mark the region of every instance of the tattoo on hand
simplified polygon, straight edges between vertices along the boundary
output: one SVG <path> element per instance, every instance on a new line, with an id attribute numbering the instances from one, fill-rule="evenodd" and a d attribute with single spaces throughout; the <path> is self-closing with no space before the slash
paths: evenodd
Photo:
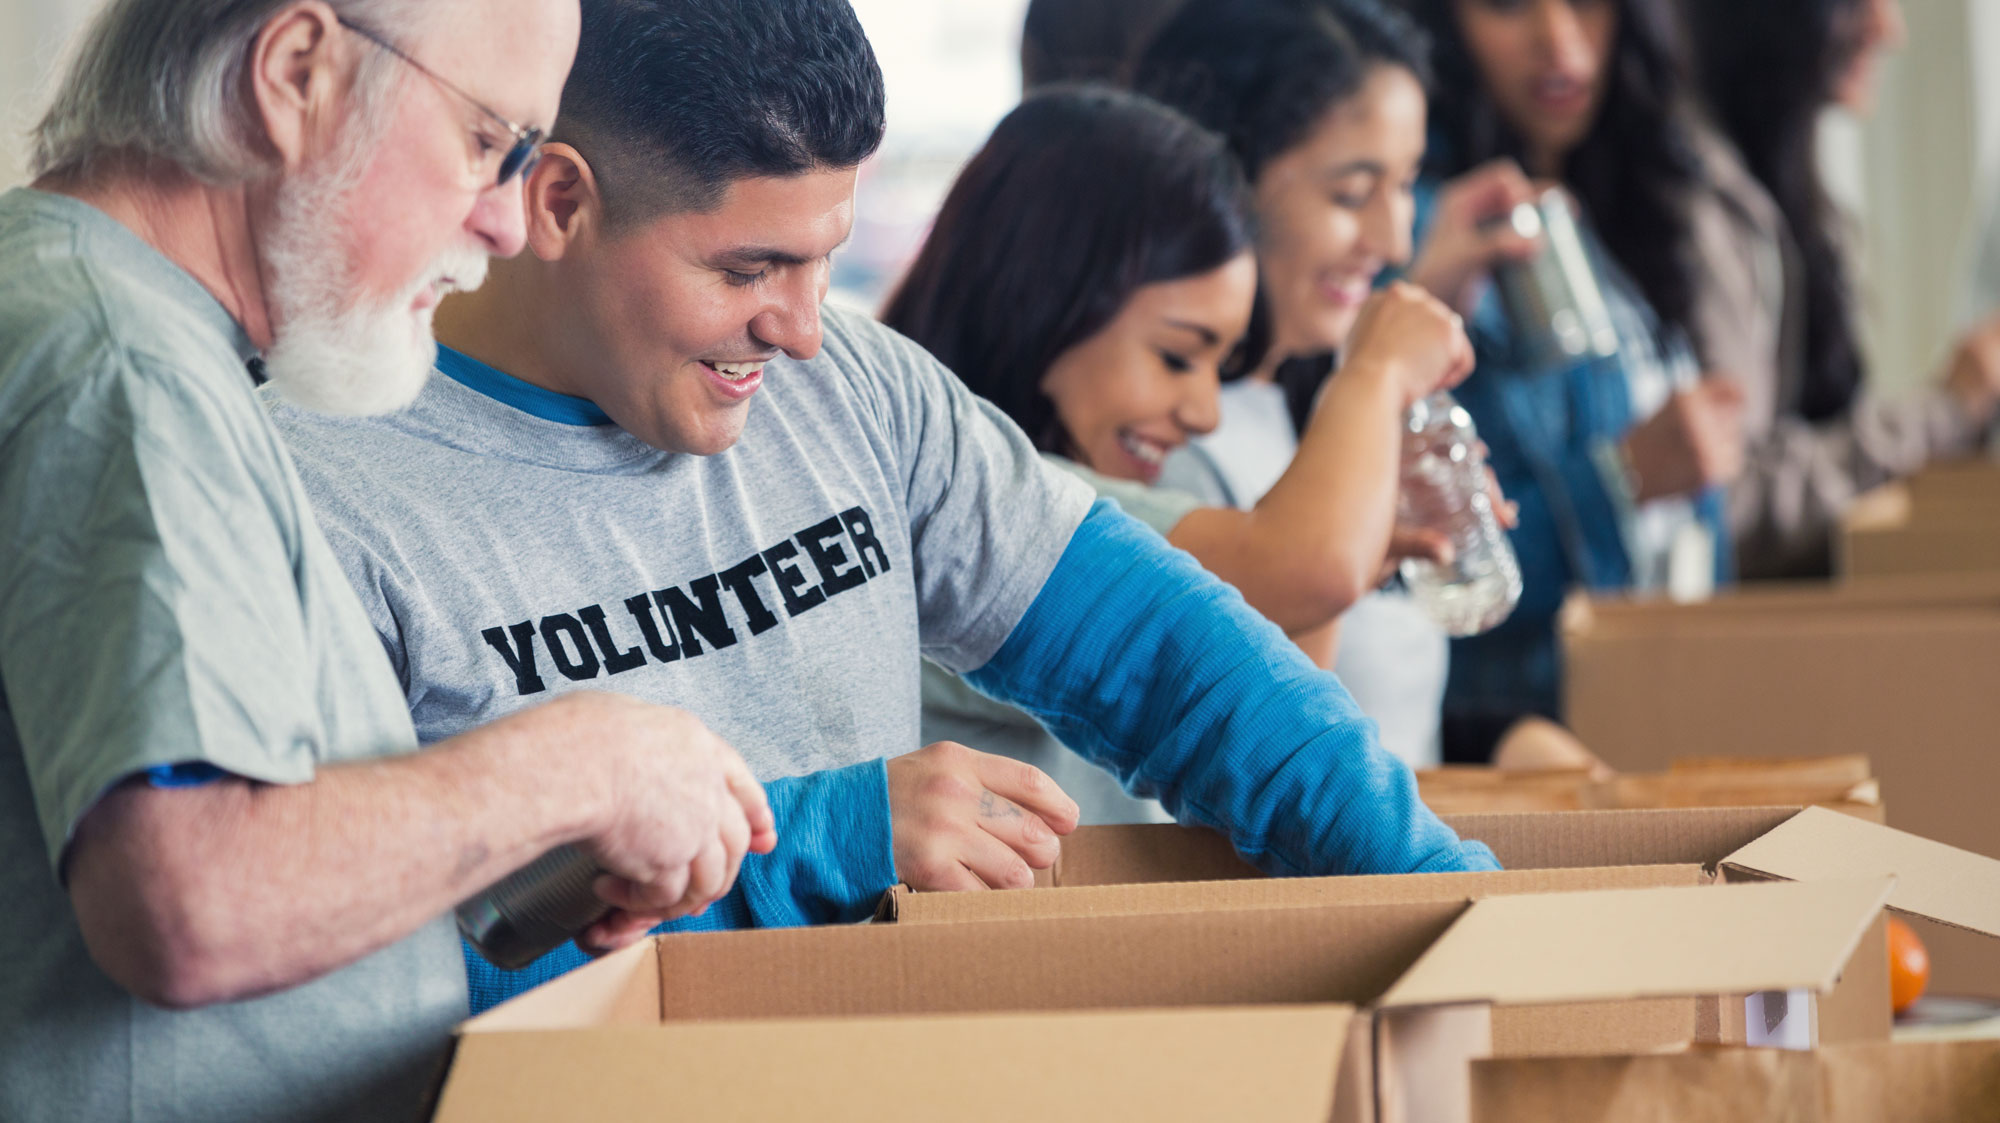
<path id="1" fill-rule="evenodd" d="M 1003 818 L 1021 818 L 1022 810 L 1012 802 L 997 796 L 992 791 L 983 791 L 979 805 L 979 813 L 982 818 L 994 819 Z"/>

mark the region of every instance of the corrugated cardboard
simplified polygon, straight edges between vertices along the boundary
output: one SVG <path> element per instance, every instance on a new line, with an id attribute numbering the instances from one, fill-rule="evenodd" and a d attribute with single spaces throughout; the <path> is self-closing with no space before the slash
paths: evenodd
<path id="1" fill-rule="evenodd" d="M 885 896 L 879 919 L 909 924 L 956 923 L 1004 919 L 1154 914 L 1353 903 L 1406 903 L 1476 899 L 1497 895 L 1709 884 L 1712 876 L 1699 864 L 1355 877 L 1266 879 L 1074 887 L 974 893 L 915 893 L 901 886 Z M 1637 1052 L 1684 1043 L 1698 1034 L 1696 999 L 1647 999 L 1615 1003 L 1594 1002 L 1566 1005 L 1506 1005 L 1493 1010 L 1492 1045 L 1498 1055 L 1598 1054 L 1610 1050 Z"/>
<path id="2" fill-rule="evenodd" d="M 1482 1060 L 1473 1063 L 1474 1119 L 1479 1123 L 1754 1123 L 1963 1123 L 2000 1119 L 2000 1041 L 1939 1043 L 1878 1043 L 1826 1047 L 1813 1052 L 1731 1048 L 1652 1056 Z"/>
<path id="3" fill-rule="evenodd" d="M 1801 989 L 1828 993 L 1895 884 L 1893 876 L 1806 882 L 1773 882 L 1743 887 L 1618 890 L 1489 898 L 1470 910 L 1381 999 L 1385 1006 L 1415 1006 L 1472 1001 L 1531 1004 L 1597 999 Z M 1753 927 L 1742 926 L 1741 893 L 1747 887 L 1759 891 L 1771 906 Z"/>
<path id="4" fill-rule="evenodd" d="M 667 1118 L 712 1123 L 855 1119 L 925 1123 L 953 1120 L 1017 1123 L 1027 1110 L 1035 1119 L 1084 1123 L 1124 1117 L 1201 1123 L 1230 1118 L 1325 1123 L 1332 1111 L 1334 1081 L 1354 1011 L 1344 1005 L 1298 1007 L 747 1022 L 629 1027 L 560 1027 L 561 1032 L 481 1031 L 464 1034 L 436 1118 L 439 1123 L 490 1123 Z M 1032 1075 L 1032 1086 L 1018 1077 L 996 1080 L 997 1071 Z"/>
<path id="5" fill-rule="evenodd" d="M 1315 1057 L 1342 1056 L 1334 1086 L 1335 1119 L 1453 1121 L 1469 1117 L 1468 1059 L 1485 1053 L 1486 1006 L 1455 996 L 1456 962 L 1488 958 L 1503 990 L 1553 993 L 1575 908 L 1544 911 L 1541 924 L 1515 908 L 1497 924 L 1476 919 L 1494 905 L 1583 895 L 1558 896 L 925 925 L 881 925 L 663 936 L 582 970 L 466 1024 L 441 1103 L 440 1120 L 538 1118 L 597 1122 L 608 1114 L 639 1114 L 671 1104 L 671 1079 L 627 1076 L 687 1048 L 701 1061 L 678 1078 L 718 1081 L 717 1073 L 741 1070 L 745 1082 L 783 1053 L 766 1028 L 716 1026 L 729 1040 L 703 1037 L 690 1022 L 847 1015 L 896 1016 L 1125 1008 L 1146 1019 L 1154 1007 L 1367 1003 L 1342 1051 L 1319 1033 Z M 1636 955 L 1624 973 L 1589 977 L 1608 994 L 1570 985 L 1564 1000 L 1671 994 L 1682 985 L 1705 991 L 1746 982 L 1755 989 L 1831 978 L 1846 955 L 1837 938 L 1816 938 L 1767 954 L 1775 926 L 1799 923 L 1823 933 L 1854 933 L 1865 927 L 1891 883 L 1860 887 L 1774 884 L 1630 891 L 1588 921 L 1605 942 L 1640 950 L 1656 937 L 1655 918 L 1700 896 L 1712 923 L 1669 961 Z M 908 1068 L 886 1069 L 880 1059 L 926 1036 L 897 1029 L 845 1032 L 859 1021 L 783 1039 L 795 1047 L 823 1050 L 823 1069 L 875 1074 L 886 1096 Z M 939 1062 L 957 1066 L 1008 1028 L 969 1021 Z M 821 1097 L 821 1118 L 878 1118 L 878 1102 Z M 1432 945 L 1469 921 L 1446 965 L 1406 975 Z M 648 994 L 657 1001 L 658 1025 L 579 1029 L 592 1015 L 630 1019 L 646 1008 Z M 1136 1078 L 1128 1070 L 1109 1080 L 1100 1117 L 1131 1117 L 1126 1109 L 1102 1110 Z M 1308 1082 L 1313 1095 L 1325 1094 L 1327 1072 L 1267 1078 Z M 1359 1048 L 1374 1086 L 1348 1080 Z M 1423 999 L 1409 1004 L 1382 999 L 1398 985 Z M 1161 1027 L 1157 1033 L 1177 1042 L 1202 1031 Z M 1071 1069 L 1080 1088 L 1092 1085 L 1092 1067 Z M 990 1065 L 983 1080 L 961 1083 L 995 1094 Z M 1081 1050 L 1090 1033 L 1080 1029 L 1066 1039 Z M 1239 1109 L 1208 1117 L 1262 1117 Z M 583 1079 L 553 1075 L 580 1065 Z M 1705 958 L 1709 974 L 1683 966 Z"/>
<path id="6" fill-rule="evenodd" d="M 1617 768 L 1655 770 L 1689 753 L 1763 758 L 1846 753 L 1866 753 L 1876 769 L 1889 824 L 1975 853 L 2000 854 L 2000 815 L 1993 814 L 1990 793 L 2000 789 L 2000 689 L 1994 689 L 1994 668 L 2000 667 L 2000 584 L 1991 577 L 1948 581 L 1878 582 L 1838 589 L 1743 592 L 1702 607 L 1593 602 L 1588 613 L 1573 614 L 1565 630 L 1568 719 L 1575 732 Z M 2000 997 L 2000 964 L 1980 942 L 1946 929 L 1918 926 L 1932 951 L 1938 991 Z"/>
<path id="7" fill-rule="evenodd" d="M 1666 772 L 1622 774 L 1608 779 L 1594 779 L 1587 770 L 1516 770 L 1458 766 L 1417 772 L 1420 798 L 1437 813 L 1446 814 L 1597 809 L 1642 809 L 1739 806 L 1822 805 L 1875 822 L 1883 822 L 1879 785 L 1873 778 L 1865 756 L 1851 755 L 1776 761 L 1698 760 L 1678 761 Z"/>

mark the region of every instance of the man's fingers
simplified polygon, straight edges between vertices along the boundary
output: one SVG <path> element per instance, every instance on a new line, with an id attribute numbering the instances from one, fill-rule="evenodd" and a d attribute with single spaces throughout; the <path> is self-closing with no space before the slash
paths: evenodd
<path id="1" fill-rule="evenodd" d="M 1038 815 L 988 790 L 981 795 L 978 807 L 977 827 L 988 835 L 1002 843 L 1034 868 L 1047 868 L 1054 863 L 1059 853 L 1060 842 L 1053 829 Z"/>
<path id="2" fill-rule="evenodd" d="M 1015 810 L 1024 810 L 1035 815 L 1040 823 L 1058 834 L 1066 834 L 1075 829 L 1080 819 L 1080 808 L 1048 775 L 1032 765 L 991 754 L 980 754 L 974 758 L 974 772 L 987 792 L 1019 806 Z"/>
<path id="3" fill-rule="evenodd" d="M 579 949 L 595 958 L 629 945 L 641 938 L 659 923 L 656 917 L 633 915 L 622 910 L 615 911 L 593 924 L 574 939 Z"/>
<path id="4" fill-rule="evenodd" d="M 745 764 L 738 758 L 725 768 L 725 780 L 730 792 L 741 806 L 744 818 L 749 828 L 748 850 L 757 853 L 770 853 L 775 847 L 777 839 L 775 820 L 765 789 L 755 779 Z"/>
<path id="5" fill-rule="evenodd" d="M 611 874 L 600 875 L 592 885 L 596 894 L 608 904 L 631 913 L 657 917 L 669 915 L 686 895 L 690 869 L 683 867 L 666 875 L 658 882 L 644 884 Z"/>
<path id="6" fill-rule="evenodd" d="M 963 843 L 960 860 L 984 886 L 996 889 L 1022 889 L 1032 887 L 1034 882 L 1033 868 L 1014 847 L 993 834 L 974 831 Z"/>
<path id="7" fill-rule="evenodd" d="M 726 892 L 731 879 L 732 868 L 725 846 L 718 840 L 705 847 L 690 864 L 686 890 L 673 911 L 677 917 L 701 912 Z"/>

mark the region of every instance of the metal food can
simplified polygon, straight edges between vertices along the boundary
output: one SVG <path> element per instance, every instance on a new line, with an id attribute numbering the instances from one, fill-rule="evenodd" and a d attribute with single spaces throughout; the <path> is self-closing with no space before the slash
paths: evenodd
<path id="1" fill-rule="evenodd" d="M 1586 360 L 1616 357 L 1619 352 L 1619 337 L 1581 230 L 1575 208 L 1565 190 L 1552 186 L 1493 222 L 1508 224 L 1525 238 L 1541 233 L 1544 247 L 1535 258 L 1497 265 L 1493 276 L 1504 311 L 1513 328 L 1522 359 L 1537 370 L 1567 367 Z"/>
<path id="2" fill-rule="evenodd" d="M 567 845 L 552 850 L 457 907 L 456 916 L 459 932 L 483 958 L 502 969 L 519 970 L 580 934 L 611 911 L 611 906 L 594 893 L 594 881 L 603 871 L 586 855 Z"/>

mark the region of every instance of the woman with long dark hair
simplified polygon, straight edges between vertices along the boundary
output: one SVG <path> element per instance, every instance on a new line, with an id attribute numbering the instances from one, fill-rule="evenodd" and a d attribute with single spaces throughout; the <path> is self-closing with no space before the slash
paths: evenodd
<path id="1" fill-rule="evenodd" d="M 1513 536 L 1527 588 L 1513 617 L 1488 634 L 1455 642 L 1444 719 L 1447 760 L 1484 760 L 1500 733 L 1528 713 L 1560 718 L 1560 654 L 1553 621 L 1569 589 L 1700 589 L 1727 573 L 1720 491 L 1741 464 L 1740 392 L 1729 378 L 1703 378 L 1687 333 L 1702 295 L 1690 207 L 1703 168 L 1685 91 L 1676 17 L 1668 0 L 1405 0 L 1436 42 L 1436 119 L 1424 186 L 1434 220 L 1491 210 L 1476 194 L 1447 182 L 1496 161 L 1511 161 L 1539 180 L 1562 184 L 1576 204 L 1586 246 L 1619 332 L 1615 356 L 1548 367 L 1529 357 L 1499 304 L 1478 282 L 1490 266 L 1473 255 L 1444 253 L 1447 239 L 1432 234 L 1438 255 L 1420 254 L 1410 274 L 1460 306 L 1472 324 L 1480 370 L 1459 395 L 1488 442 L 1503 486 L 1521 502 L 1521 524 Z"/>
<path id="2" fill-rule="evenodd" d="M 1260 324 L 1272 342 L 1245 377 L 1223 389 L 1221 426 L 1168 463 L 1169 482 L 1223 504 L 1256 505 L 1303 452 L 1321 418 L 1311 408 L 1347 348 L 1356 310 L 1385 269 L 1407 264 L 1411 251 L 1414 183 L 1425 145 L 1428 45 L 1406 17 L 1372 0 L 1188 0 L 1164 26 L 1134 68 L 1136 88 L 1185 112 L 1225 138 L 1251 182 L 1259 222 Z M 1443 632 L 1404 594 L 1370 594 L 1342 619 L 1337 671 L 1382 730 L 1383 743 L 1412 764 L 1433 763 L 1448 651 Z M 1532 249 L 1514 234 L 1482 232 L 1468 226 L 1453 231 L 1455 240 L 1486 253 Z M 1482 179 L 1502 205 L 1529 195 L 1525 179 Z"/>
<path id="3" fill-rule="evenodd" d="M 1842 219 L 1820 179 L 1817 148 L 1819 122 L 1832 106 L 1863 114 L 1872 109 L 1876 61 L 1903 38 L 1897 0 L 1686 0 L 1701 88 L 1709 114 L 1734 149 L 1716 160 L 1700 247 L 1712 284 L 1730 296 L 1692 326 L 1706 359 L 1740 376 L 1748 392 L 1749 460 L 1730 500 L 1740 569 L 1745 577 L 1814 577 L 1830 571 L 1832 529 L 1853 495 L 1942 456 L 1970 451 L 1992 419 L 2000 396 L 2000 364 L 1989 357 L 2000 344 L 2000 326 L 1989 324 L 1961 343 L 1944 381 L 1916 397 L 1891 401 L 1868 392 L 1857 324 L 1857 300 Z"/>
<path id="4" fill-rule="evenodd" d="M 1413 285 L 1376 295 L 1347 319 L 1354 339 L 1343 375 L 1325 392 L 1294 464 L 1251 510 L 1206 505 L 1196 496 L 1156 486 L 1166 454 L 1215 425 L 1219 382 L 1263 350 L 1250 324 L 1258 281 L 1250 190 L 1221 140 L 1172 110 L 1137 96 L 1101 88 L 1074 88 L 1033 95 L 1004 120 L 954 184 L 926 244 L 883 312 L 883 321 L 920 343 L 1023 429 L 1053 461 L 1082 477 L 1238 588 L 1249 603 L 1309 649 L 1348 605 L 1379 579 L 1392 532 L 1400 456 L 1399 419 L 1411 403 L 1468 372 L 1471 352 L 1455 314 Z M 935 667 L 926 669 L 926 740 L 956 740 L 1026 759 L 1050 773 L 1099 822 L 1136 813 L 1095 770 L 1049 740 L 1032 721 L 984 702 Z"/>

